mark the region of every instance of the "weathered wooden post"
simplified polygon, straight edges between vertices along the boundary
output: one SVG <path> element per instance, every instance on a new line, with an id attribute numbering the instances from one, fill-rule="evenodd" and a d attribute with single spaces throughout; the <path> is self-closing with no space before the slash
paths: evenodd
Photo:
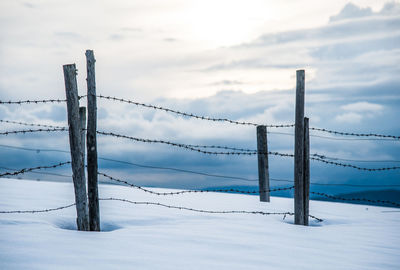
<path id="1" fill-rule="evenodd" d="M 310 150 L 309 129 L 309 118 L 305 117 L 304 120 L 304 196 L 304 225 L 308 226 L 309 224 L 309 203 L 310 181 Z"/>
<path id="2" fill-rule="evenodd" d="M 270 195 L 269 188 L 270 190 L 269 179 L 269 172 L 268 157 L 267 134 L 267 130 L 266 126 L 257 126 L 257 140 L 258 162 L 259 185 L 260 201 L 265 202 L 270 202 Z"/>
<path id="3" fill-rule="evenodd" d="M 95 71 L 95 60 L 93 50 L 87 50 L 85 55 L 87 60 L 87 103 L 88 111 L 87 134 L 87 160 L 88 186 L 89 208 L 90 226 L 90 230 L 95 231 L 100 231 L 100 216 L 98 194 L 98 170 L 96 128 L 97 130 L 97 115 L 96 94 Z"/>
<path id="4" fill-rule="evenodd" d="M 79 107 L 80 124 L 81 134 L 81 149 L 82 153 L 83 164 L 85 164 L 85 156 L 86 140 L 85 136 L 86 132 L 86 107 Z"/>
<path id="5" fill-rule="evenodd" d="M 304 70 L 296 70 L 296 98 L 295 121 L 295 135 L 294 168 L 294 181 L 295 187 L 294 202 L 295 220 L 295 224 L 304 225 L 304 216 L 305 212 L 304 207 L 304 114 L 305 92 L 305 74 Z"/>
<path id="6" fill-rule="evenodd" d="M 77 224 L 78 230 L 86 231 L 89 230 L 87 203 L 86 183 L 85 178 L 84 165 L 81 148 L 82 144 L 81 139 L 81 131 L 79 115 L 79 105 L 77 84 L 76 77 L 77 72 L 75 64 L 63 65 L 66 94 L 69 131 L 69 136 L 71 155 L 71 162 L 73 174 L 73 179 L 75 194 L 75 198 L 77 213 Z"/>

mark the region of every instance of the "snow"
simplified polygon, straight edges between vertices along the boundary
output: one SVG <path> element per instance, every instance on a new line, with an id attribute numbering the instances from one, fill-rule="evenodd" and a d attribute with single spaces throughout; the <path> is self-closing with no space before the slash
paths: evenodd
<path id="1" fill-rule="evenodd" d="M 393 208 L 315 201 L 310 201 L 310 213 L 325 220 L 321 223 L 312 220 L 309 227 L 293 225 L 293 216 L 267 216 L 248 214 L 205 214 L 151 205 L 135 205 L 118 201 L 100 201 L 102 232 L 81 232 L 75 230 L 75 207 L 47 213 L 25 214 L 0 214 L 0 269 L 277 269 L 400 269 L 400 212 Z M 239 210 L 277 212 L 293 211 L 293 199 L 272 197 L 270 203 L 260 203 L 257 196 L 215 193 L 201 193 L 172 196 L 156 196 L 128 187 L 112 185 L 100 185 L 99 192 L 102 198 L 112 197 L 140 201 L 148 201 L 208 210 Z M 0 211 L 46 209 L 74 203 L 73 186 L 69 183 L 42 182 L 10 179 L 0 179 Z"/>

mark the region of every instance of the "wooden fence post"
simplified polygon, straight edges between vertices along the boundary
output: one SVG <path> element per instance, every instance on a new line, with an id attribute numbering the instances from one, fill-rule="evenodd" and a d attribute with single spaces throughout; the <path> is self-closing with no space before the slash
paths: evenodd
<path id="1" fill-rule="evenodd" d="M 76 77 L 76 69 L 75 64 L 63 65 L 66 94 L 69 131 L 69 136 L 71 155 L 71 162 L 73 174 L 73 179 L 75 194 L 75 198 L 77 213 L 77 224 L 78 230 L 85 231 L 89 230 L 89 226 L 87 208 L 87 198 L 84 165 L 82 157 L 81 142 L 81 132 L 79 114 L 79 105 L 77 84 Z"/>
<path id="2" fill-rule="evenodd" d="M 88 111 L 87 134 L 87 158 L 88 188 L 89 206 L 90 228 L 91 231 L 100 231 L 100 215 L 98 195 L 98 171 L 97 148 L 97 141 L 96 137 L 97 133 L 97 115 L 96 94 L 95 71 L 95 60 L 93 50 L 87 50 L 85 54 L 87 61 L 87 101 Z"/>
<path id="3" fill-rule="evenodd" d="M 257 140 L 258 162 L 259 185 L 260 201 L 265 202 L 270 202 L 270 195 L 269 188 L 270 190 L 269 179 L 269 174 L 268 157 L 267 134 L 267 130 L 266 126 L 257 126 Z"/>
<path id="4" fill-rule="evenodd" d="M 304 225 L 304 213 L 305 215 L 304 206 L 304 112 L 305 90 L 305 74 L 304 70 L 296 70 L 296 98 L 295 121 L 295 131 L 294 176 L 295 191 L 294 198 L 295 224 Z"/>
<path id="5" fill-rule="evenodd" d="M 304 196 L 304 225 L 307 226 L 309 225 L 309 203 L 310 181 L 310 150 L 309 129 L 309 118 L 305 117 L 304 120 Z"/>
<path id="6" fill-rule="evenodd" d="M 81 149 L 82 153 L 83 164 L 85 164 L 85 155 L 86 141 L 85 137 L 86 131 L 86 107 L 79 107 L 80 124 L 81 134 Z"/>

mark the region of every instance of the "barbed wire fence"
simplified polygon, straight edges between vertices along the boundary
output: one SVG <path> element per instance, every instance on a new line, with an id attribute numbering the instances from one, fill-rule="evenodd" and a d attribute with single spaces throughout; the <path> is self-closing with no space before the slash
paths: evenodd
<path id="1" fill-rule="evenodd" d="M 101 95 L 96 95 L 95 91 L 90 92 L 88 84 L 88 95 L 78 96 L 76 87 L 70 81 L 67 87 L 67 75 L 66 82 L 67 99 L 53 99 L 6 101 L 0 101 L 0 104 L 11 105 L 56 103 L 67 103 L 68 107 L 73 102 L 77 111 L 80 99 L 87 98 L 89 119 L 90 119 L 90 107 L 96 106 L 96 98 L 148 108 L 174 114 L 183 117 L 215 122 L 220 122 L 238 125 L 258 127 L 263 126 L 255 122 L 233 120 L 226 118 L 217 118 L 190 113 L 127 99 Z M 296 190 L 297 180 L 279 179 L 267 179 L 273 181 L 294 183 L 295 185 L 270 189 L 268 184 L 266 189 L 261 188 L 260 179 L 249 179 L 241 177 L 221 175 L 199 172 L 183 169 L 143 165 L 101 157 L 99 159 L 118 162 L 153 169 L 163 169 L 214 177 L 247 181 L 259 181 L 259 189 L 251 191 L 236 189 L 217 189 L 185 190 L 173 192 L 157 192 L 153 190 L 104 173 L 97 170 L 97 144 L 96 147 L 96 186 L 98 175 L 104 177 L 113 182 L 125 185 L 153 195 L 163 196 L 196 193 L 223 192 L 246 194 L 260 194 L 281 191 Z M 144 143 L 155 144 L 163 144 L 208 155 L 255 156 L 261 157 L 276 156 L 296 159 L 296 154 L 284 153 L 217 145 L 200 145 L 145 138 L 140 138 L 107 131 L 101 131 L 95 130 L 95 134 Z M 81 137 L 77 134 L 71 136 L 71 130 L 75 124 L 82 133 L 90 133 L 89 124 L 87 129 L 78 123 L 69 123 L 68 127 L 50 125 L 38 123 L 29 123 L 2 119 L 0 123 L 14 124 L 40 128 L 38 129 L 30 129 L 6 131 L 0 132 L 0 135 L 24 134 L 33 133 L 70 131 L 70 137 Z M 217 213 L 221 214 L 236 213 L 251 214 L 293 216 L 297 213 L 285 212 L 270 212 L 237 210 L 221 211 L 205 210 L 179 206 L 175 206 L 152 202 L 138 202 L 117 198 L 97 198 L 97 200 L 119 201 L 134 204 L 153 205 L 204 213 Z M 382 171 L 399 170 L 400 166 L 383 167 L 375 168 L 363 167 L 349 163 L 339 162 L 337 161 L 346 161 L 373 162 L 366 160 L 355 160 L 330 157 L 321 154 L 316 153 L 309 155 L 309 160 L 311 160 L 331 165 L 371 172 Z M 310 127 L 309 129 L 317 132 L 350 137 L 361 137 L 354 139 L 365 140 L 387 140 L 400 141 L 400 136 L 371 133 L 358 133 L 337 131 L 322 128 Z M 384 200 L 372 200 L 364 198 L 347 198 L 330 195 L 325 193 L 309 191 L 313 195 L 334 200 L 345 201 L 366 202 L 400 207 L 400 203 Z M 0 177 L 8 177 L 44 169 L 57 168 L 69 164 L 76 167 L 76 161 L 67 161 L 52 165 L 28 168 L 2 173 Z M 0 211 L 0 213 L 36 213 L 56 211 L 75 206 L 79 206 L 78 202 L 64 206 L 39 210 L 24 210 Z M 264 125 L 267 128 L 296 128 L 296 124 L 285 124 Z M 78 152 L 82 153 L 83 143 L 74 144 Z M 314 185 L 345 185 L 347 184 L 324 183 L 310 183 Z M 311 136 L 329 139 L 342 139 L 311 134 Z M 305 215 L 318 221 L 323 220 L 307 213 Z M 33 151 L 39 150 L 20 147 L 15 147 L 22 150 Z M 74 151 L 71 144 L 71 151 L 57 150 L 66 153 L 70 153 Z M 75 71 L 75 65 L 66 65 Z M 89 213 L 91 195 L 89 192 Z M 283 134 L 296 136 L 296 134 L 288 133 Z M 394 159 L 389 162 L 399 162 Z M 45 148 L 38 151 L 46 151 Z M 90 186 L 90 175 L 88 181 Z M 274 132 L 281 135 L 281 132 Z M 88 81 L 90 76 L 88 72 Z M 267 133 L 275 133 L 270 131 Z"/>

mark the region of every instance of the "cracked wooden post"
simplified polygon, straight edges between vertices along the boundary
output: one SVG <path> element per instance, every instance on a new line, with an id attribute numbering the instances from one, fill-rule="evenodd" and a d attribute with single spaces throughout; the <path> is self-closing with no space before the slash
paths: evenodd
<path id="1" fill-rule="evenodd" d="M 304 207 L 304 114 L 305 92 L 305 74 L 304 70 L 296 70 L 296 97 L 295 120 L 295 133 L 294 166 L 294 182 L 295 186 L 294 199 L 295 224 L 300 225 L 304 225 L 304 216 L 305 212 Z"/>
<path id="2" fill-rule="evenodd" d="M 309 118 L 305 117 L 304 120 L 304 196 L 304 225 L 307 226 L 309 225 L 309 203 L 310 181 L 310 149 L 309 128 Z"/>
<path id="3" fill-rule="evenodd" d="M 81 132 L 79 112 L 79 103 L 76 76 L 77 72 L 75 64 L 63 65 L 66 94 L 68 119 L 70 148 L 71 154 L 71 163 L 73 174 L 73 179 L 75 194 L 75 198 L 77 214 L 77 226 L 78 230 L 85 231 L 89 231 L 89 225 L 87 205 L 86 180 L 85 179 L 84 162 L 82 156 L 82 152 L 81 148 L 82 144 L 81 139 Z"/>
<path id="4" fill-rule="evenodd" d="M 85 157 L 86 139 L 85 137 L 86 133 L 86 107 L 79 107 L 80 124 L 81 132 L 81 149 L 82 153 L 83 164 L 85 164 Z"/>
<path id="5" fill-rule="evenodd" d="M 87 60 L 87 103 L 88 111 L 87 134 L 87 159 L 88 187 L 89 207 L 90 229 L 92 231 L 100 231 L 100 215 L 98 193 L 98 170 L 97 147 L 97 141 L 96 137 L 97 133 L 97 115 L 96 94 L 95 71 L 95 60 L 93 50 L 87 50 L 85 55 Z"/>
<path id="6" fill-rule="evenodd" d="M 259 185 L 260 201 L 265 202 L 270 202 L 270 195 L 269 188 L 270 190 L 269 179 L 269 174 L 268 157 L 267 134 L 267 130 L 266 126 L 257 126 L 257 141 L 258 161 L 258 165 Z"/>

